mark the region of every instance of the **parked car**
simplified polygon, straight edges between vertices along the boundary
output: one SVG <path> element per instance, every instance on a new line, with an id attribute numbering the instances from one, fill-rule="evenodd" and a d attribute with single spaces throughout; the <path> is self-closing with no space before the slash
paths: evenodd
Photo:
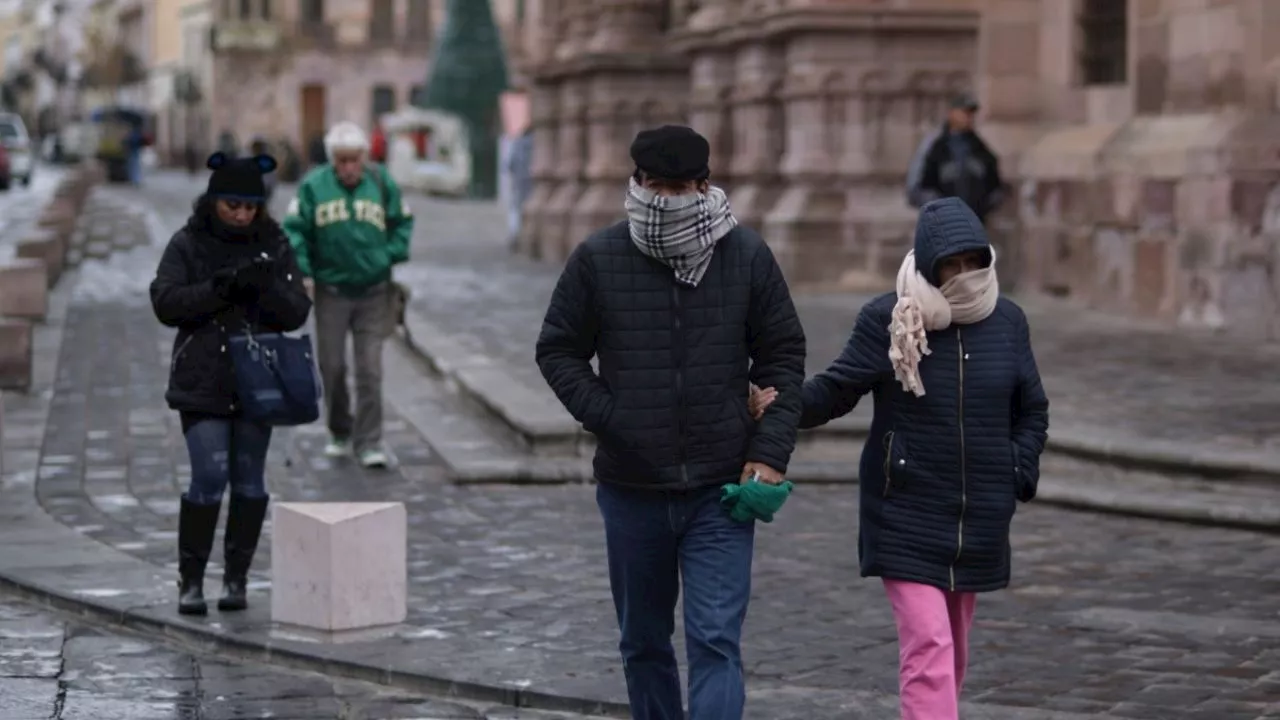
<path id="1" fill-rule="evenodd" d="M 0 113 L 0 143 L 7 151 L 10 168 L 9 178 L 13 181 L 20 181 L 25 185 L 30 185 L 35 165 L 35 150 L 32 145 L 32 141 L 20 116 L 14 113 Z"/>

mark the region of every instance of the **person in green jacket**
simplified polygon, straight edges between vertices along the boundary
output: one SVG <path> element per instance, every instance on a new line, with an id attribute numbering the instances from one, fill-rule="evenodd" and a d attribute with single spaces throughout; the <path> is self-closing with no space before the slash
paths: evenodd
<path id="1" fill-rule="evenodd" d="M 314 302 L 318 364 L 325 391 L 326 414 L 330 438 L 324 453 L 333 459 L 354 454 L 365 468 L 385 468 L 389 461 L 382 444 L 382 344 L 392 329 L 394 293 L 392 267 L 407 261 L 415 220 L 399 189 L 385 169 L 366 163 L 370 143 L 365 133 L 355 123 L 345 122 L 333 126 L 324 139 L 328 163 L 317 167 L 303 179 L 283 223 Z M 347 387 L 346 338 L 353 335 L 356 400 L 354 417 Z"/>

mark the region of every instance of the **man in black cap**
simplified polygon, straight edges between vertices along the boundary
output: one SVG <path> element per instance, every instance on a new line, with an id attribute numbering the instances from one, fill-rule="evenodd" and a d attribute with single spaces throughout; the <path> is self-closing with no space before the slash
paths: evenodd
<path id="1" fill-rule="evenodd" d="M 908 202 L 916 209 L 935 199 L 954 196 L 965 202 L 984 223 L 988 214 L 997 208 L 1004 198 L 1004 188 L 1000 176 L 998 159 L 973 129 L 979 105 L 971 95 L 963 94 L 952 97 L 946 120 L 940 130 L 925 137 L 918 148 L 909 170 L 907 180 Z"/>
<path id="2" fill-rule="evenodd" d="M 594 468 L 632 715 L 637 720 L 684 719 L 677 663 L 671 643 L 675 607 L 683 585 L 689 672 L 689 719 L 741 719 L 746 698 L 739 639 L 749 600 L 754 523 L 734 521 L 721 504 L 722 485 L 743 482 L 781 483 L 795 444 L 806 343 L 786 282 L 772 252 L 758 234 L 736 223 L 723 190 L 709 184 L 709 144 L 688 127 L 668 126 L 641 132 L 630 148 L 635 167 L 624 203 L 628 219 L 596 232 L 574 250 L 556 287 L 537 343 L 536 358 L 544 377 L 566 408 L 597 440 Z M 750 382 L 764 388 L 779 382 L 780 395 L 757 425 L 746 406 Z"/>

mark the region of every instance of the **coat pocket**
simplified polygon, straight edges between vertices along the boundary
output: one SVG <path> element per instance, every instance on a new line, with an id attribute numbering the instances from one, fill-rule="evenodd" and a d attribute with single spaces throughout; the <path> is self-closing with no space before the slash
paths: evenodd
<path id="1" fill-rule="evenodd" d="M 890 431 L 885 434 L 883 439 L 884 459 L 883 469 L 884 475 L 883 497 L 888 498 L 894 492 L 904 488 L 907 481 L 909 469 L 909 460 L 907 456 L 905 438 L 899 431 Z"/>

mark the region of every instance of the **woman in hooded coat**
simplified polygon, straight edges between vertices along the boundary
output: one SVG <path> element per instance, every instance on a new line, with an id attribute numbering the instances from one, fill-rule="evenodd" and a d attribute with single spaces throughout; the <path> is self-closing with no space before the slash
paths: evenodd
<path id="1" fill-rule="evenodd" d="M 803 383 L 801 428 L 814 428 L 849 413 L 863 395 L 871 394 L 875 403 L 870 435 L 861 455 L 859 551 L 862 577 L 881 577 L 897 623 L 900 651 L 899 683 L 903 720 L 955 720 L 968 657 L 968 637 L 978 593 L 1006 588 L 1010 579 L 1010 528 L 1017 501 L 1028 502 L 1036 495 L 1040 456 L 1047 438 L 1048 404 L 1031 347 L 1028 322 L 1020 306 L 999 294 L 994 253 L 979 218 L 958 198 L 930 201 L 921 209 L 913 246 L 899 270 L 896 291 L 875 298 L 862 309 L 846 347 L 827 370 Z M 758 414 L 777 396 L 772 388 L 752 388 L 751 410 Z"/>
<path id="2" fill-rule="evenodd" d="M 268 503 L 264 482 L 265 465 L 272 427 L 242 418 L 227 340 L 247 328 L 257 334 L 295 331 L 305 323 L 312 307 L 292 250 L 280 226 L 266 212 L 264 174 L 274 171 L 277 162 L 267 155 L 232 160 L 219 151 L 206 163 L 212 171 L 207 191 L 196 200 L 192 216 L 165 249 L 150 290 L 154 312 L 162 324 L 177 328 L 166 400 L 179 414 L 191 464 L 191 483 L 181 499 L 179 522 L 179 613 L 201 615 L 207 612 L 202 586 L 224 492 L 231 488 L 225 535 L 223 593 L 218 603 L 219 610 L 245 609 L 247 575 L 260 535 Z"/>

